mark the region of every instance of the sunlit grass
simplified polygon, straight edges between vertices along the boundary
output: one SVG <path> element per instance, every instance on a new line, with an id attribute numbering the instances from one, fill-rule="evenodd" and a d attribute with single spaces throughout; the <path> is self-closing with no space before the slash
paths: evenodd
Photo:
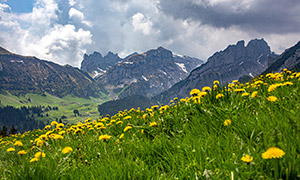
<path id="1" fill-rule="evenodd" d="M 219 87 L 217 82 L 211 88 L 207 87 L 201 90 L 192 90 L 190 98 L 171 100 L 169 105 L 148 107 L 145 111 L 138 109 L 125 110 L 110 117 L 85 119 L 74 125 L 65 125 L 53 122 L 43 130 L 37 130 L 1 139 L 0 144 L 0 171 L 3 179 L 281 179 L 295 179 L 300 178 L 300 110 L 299 81 L 300 73 L 284 72 L 259 77 L 248 83 L 242 84 L 236 81 L 225 87 Z M 269 88 L 276 83 L 276 87 Z M 22 146 L 18 141 L 22 142 Z"/>

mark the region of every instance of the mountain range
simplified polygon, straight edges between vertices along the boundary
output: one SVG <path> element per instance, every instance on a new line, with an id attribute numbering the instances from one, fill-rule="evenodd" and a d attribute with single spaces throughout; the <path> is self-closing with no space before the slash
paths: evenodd
<path id="1" fill-rule="evenodd" d="M 193 70 L 187 78 L 179 82 L 172 87 L 166 91 L 156 96 L 155 99 L 161 102 L 166 103 L 171 99 L 176 97 L 181 98 L 186 97 L 192 89 L 196 88 L 200 89 L 206 86 L 212 87 L 212 81 L 218 80 L 221 86 L 230 82 L 233 80 L 237 80 L 242 77 L 247 76 L 251 78 L 260 74 L 267 68 L 268 60 L 270 58 L 275 58 L 277 55 L 271 51 L 267 43 L 264 39 L 254 39 L 249 42 L 246 47 L 244 41 L 239 41 L 234 45 L 230 45 L 224 50 L 216 53 L 209 57 L 206 63 L 197 68 Z"/>
<path id="2" fill-rule="evenodd" d="M 109 92 L 110 96 L 116 98 L 121 98 L 136 95 L 141 95 L 151 97 L 160 93 L 166 90 L 176 83 L 186 78 L 191 70 L 203 63 L 204 62 L 196 58 L 192 58 L 187 56 L 174 55 L 171 51 L 159 46 L 157 49 L 153 49 L 141 54 L 134 53 L 111 67 L 107 68 L 104 73 L 95 77 L 96 82 L 103 85 L 105 89 Z M 113 64 L 117 58 L 115 55 L 111 62 L 112 63 L 106 62 L 106 64 Z M 110 60 L 107 58 L 102 58 L 97 61 L 106 60 Z M 106 68 L 101 66 L 96 69 L 104 69 Z M 85 59 L 84 62 L 88 62 Z"/>
<path id="3" fill-rule="evenodd" d="M 284 67 L 290 70 L 299 69 L 300 65 L 300 42 L 288 49 L 280 55 L 273 53 L 267 43 L 264 39 L 252 39 L 246 46 L 244 41 L 240 41 L 235 44 L 230 45 L 223 50 L 215 53 L 204 63 L 202 60 L 186 56 L 178 55 L 162 47 L 149 50 L 143 53 L 133 53 L 124 58 L 120 58 L 117 54 L 110 52 L 104 57 L 101 53 L 95 52 L 90 55 L 85 54 L 83 58 L 81 69 L 75 68 L 69 65 L 61 66 L 52 62 L 41 60 L 35 57 L 18 55 L 10 52 L 0 47 L 0 93 L 4 93 L 7 91 L 18 96 L 28 93 L 41 94 L 47 93 L 59 97 L 63 97 L 69 94 L 73 96 L 87 98 L 91 97 L 116 99 L 120 99 L 111 103 L 107 103 L 98 109 L 107 109 L 116 107 L 116 104 L 126 104 L 120 107 L 125 108 L 129 98 L 136 100 L 130 102 L 130 108 L 142 106 L 141 101 L 137 100 L 143 96 L 148 98 L 142 99 L 145 104 L 163 103 L 165 104 L 175 97 L 181 98 L 188 96 L 190 90 L 196 88 L 200 89 L 205 86 L 212 86 L 213 80 L 218 80 L 221 86 L 234 80 L 239 79 L 250 79 L 263 73 L 274 72 L 281 71 Z M 124 109 L 115 109 L 116 112 Z"/>

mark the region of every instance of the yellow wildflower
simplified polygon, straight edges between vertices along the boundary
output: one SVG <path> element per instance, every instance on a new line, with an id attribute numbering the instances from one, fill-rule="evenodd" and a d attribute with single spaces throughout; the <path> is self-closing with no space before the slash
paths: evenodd
<path id="1" fill-rule="evenodd" d="M 113 136 L 107 135 L 100 135 L 99 138 L 99 140 L 107 140 L 111 138 Z"/>
<path id="2" fill-rule="evenodd" d="M 251 98 L 257 97 L 255 96 L 259 93 L 256 91 L 255 91 L 251 94 Z"/>
<path id="3" fill-rule="evenodd" d="M 127 126 L 124 128 L 124 132 L 128 131 L 128 130 L 132 129 L 132 126 Z"/>
<path id="4" fill-rule="evenodd" d="M 51 126 L 56 126 L 58 123 L 56 121 L 52 121 L 51 124 Z"/>
<path id="5" fill-rule="evenodd" d="M 250 163 L 253 159 L 253 157 L 251 157 L 247 154 L 245 155 L 240 159 L 243 161 L 247 163 Z"/>
<path id="6" fill-rule="evenodd" d="M 17 141 L 13 144 L 16 146 L 23 146 L 23 143 L 21 141 Z"/>
<path id="7" fill-rule="evenodd" d="M 38 152 L 33 156 L 36 158 L 44 157 L 43 158 L 46 156 L 44 152 L 38 151 L 40 152 Z"/>
<path id="8" fill-rule="evenodd" d="M 124 133 L 122 133 L 119 137 L 119 139 L 122 139 L 124 137 Z"/>
<path id="9" fill-rule="evenodd" d="M 247 96 L 250 94 L 246 92 L 242 94 L 242 97 Z"/>
<path id="10" fill-rule="evenodd" d="M 268 87 L 268 92 L 270 92 L 276 89 L 279 85 L 277 84 L 273 84 Z"/>
<path id="11" fill-rule="evenodd" d="M 30 162 L 31 163 L 32 162 L 36 162 L 40 159 L 35 157 L 31 159 Z"/>
<path id="12" fill-rule="evenodd" d="M 123 120 L 127 120 L 132 118 L 132 117 L 128 115 L 129 116 L 124 117 Z"/>
<path id="13" fill-rule="evenodd" d="M 46 125 L 44 128 L 44 130 L 48 130 L 52 127 L 50 125 Z"/>
<path id="14" fill-rule="evenodd" d="M 244 89 L 234 89 L 234 92 L 239 92 L 237 93 L 243 92 L 246 90 Z"/>
<path id="15" fill-rule="evenodd" d="M 273 96 L 270 96 L 266 99 L 269 99 L 267 100 L 273 102 L 277 100 L 277 97 Z"/>
<path id="16" fill-rule="evenodd" d="M 27 152 L 23 150 L 22 150 L 17 153 L 20 155 L 25 155 Z"/>
<path id="17" fill-rule="evenodd" d="M 224 95 L 220 93 L 216 95 L 216 99 L 218 99 L 224 97 Z"/>
<path id="18" fill-rule="evenodd" d="M 202 91 L 205 92 L 211 91 L 211 88 L 207 86 L 206 86 L 202 88 Z"/>
<path id="19" fill-rule="evenodd" d="M 276 147 L 272 147 L 270 148 L 265 152 L 262 154 L 262 158 L 265 159 L 279 158 L 283 157 L 284 154 L 285 156 L 285 152 L 282 150 Z"/>
<path id="20" fill-rule="evenodd" d="M 228 119 L 224 121 L 224 126 L 229 126 L 231 124 L 231 120 L 229 119 Z"/>
<path id="21" fill-rule="evenodd" d="M 122 121 L 118 121 L 117 120 L 116 125 L 120 124 L 124 124 L 123 123 Z"/>
<path id="22" fill-rule="evenodd" d="M 218 79 L 217 81 L 216 79 L 213 83 L 213 84 L 218 85 L 219 83 Z"/>
<path id="23" fill-rule="evenodd" d="M 201 92 L 199 89 L 192 89 L 190 92 L 191 97 L 192 96 L 195 96 Z"/>
<path id="24" fill-rule="evenodd" d="M 146 119 L 147 115 L 148 114 L 143 114 L 142 118 L 145 119 Z"/>
<path id="25" fill-rule="evenodd" d="M 63 154 L 66 154 L 72 152 L 74 150 L 70 147 L 69 146 L 65 147 L 62 151 Z"/>
<path id="26" fill-rule="evenodd" d="M 157 126 L 157 122 L 153 122 L 151 123 L 150 123 L 149 127 Z"/>
<path id="27" fill-rule="evenodd" d="M 8 147 L 7 152 L 12 152 L 16 150 L 13 148 L 9 148 Z"/>

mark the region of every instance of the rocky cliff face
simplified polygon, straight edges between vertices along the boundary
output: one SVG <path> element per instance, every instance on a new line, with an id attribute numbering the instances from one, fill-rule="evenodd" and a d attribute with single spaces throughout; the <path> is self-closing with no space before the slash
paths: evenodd
<path id="1" fill-rule="evenodd" d="M 268 58 L 269 55 L 272 54 L 268 45 L 263 39 L 256 39 L 250 41 L 246 47 L 243 40 L 234 45 L 230 45 L 224 50 L 216 53 L 208 59 L 208 61 L 204 64 L 192 71 L 188 77 L 184 80 L 176 84 L 171 88 L 165 92 L 155 97 L 158 100 L 164 103 L 168 103 L 172 98 L 177 97 L 186 97 L 192 89 L 196 88 L 200 89 L 205 86 L 212 86 L 213 80 L 219 80 L 222 85 L 228 83 L 245 75 L 253 77 L 260 74 L 267 68 Z"/>
<path id="2" fill-rule="evenodd" d="M 62 97 L 66 95 L 71 94 L 78 97 L 83 97 L 87 98 L 90 96 L 99 97 L 100 93 L 104 91 L 91 77 L 82 71 L 76 68 L 74 68 L 68 65 L 64 66 L 59 65 L 51 62 L 40 60 L 34 57 L 26 57 L 10 53 L 7 53 L 8 51 L 1 50 L 0 57 L 0 90 L 4 90 L 16 95 L 24 94 L 29 93 L 35 93 L 42 94 L 46 92 L 59 97 Z"/>
<path id="3" fill-rule="evenodd" d="M 289 69 L 290 70 L 295 70 L 299 71 L 300 69 L 300 40 L 296 45 L 288 49 L 275 59 L 273 59 L 272 64 L 268 67 L 264 73 L 264 74 L 272 72 L 280 72 L 285 68 Z"/>
<path id="4" fill-rule="evenodd" d="M 81 70 L 82 70 L 90 74 L 94 78 L 106 72 L 109 68 L 122 61 L 124 59 L 121 59 L 118 55 L 111 52 L 110 52 L 105 56 L 104 57 L 98 52 L 94 52 L 93 54 L 89 55 L 86 54 L 85 53 L 84 58 L 81 64 Z"/>
<path id="5" fill-rule="evenodd" d="M 159 48 L 151 50 L 141 54 L 134 54 L 128 57 L 123 61 L 112 67 L 104 74 L 96 78 L 96 81 L 104 85 L 105 89 L 110 92 L 110 96 L 122 98 L 130 96 L 135 94 L 144 96 L 151 97 L 169 88 L 176 83 L 181 80 L 187 77 L 190 71 L 198 65 L 204 63 L 201 60 L 184 56 L 178 56 L 174 55 L 171 51 L 167 50 L 160 46 Z"/>

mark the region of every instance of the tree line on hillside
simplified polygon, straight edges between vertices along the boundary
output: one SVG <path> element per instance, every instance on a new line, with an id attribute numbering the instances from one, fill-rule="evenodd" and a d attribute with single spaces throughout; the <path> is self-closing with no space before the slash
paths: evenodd
<path id="1" fill-rule="evenodd" d="M 45 124 L 44 122 L 36 120 L 35 115 L 40 117 L 44 117 L 42 113 L 52 110 L 58 110 L 58 107 L 54 107 L 46 106 L 48 107 L 41 106 L 37 106 L 27 107 L 23 106 L 19 108 L 16 108 L 12 106 L 6 106 L 4 107 L 0 107 L 0 115 L 1 113 L 0 120 L 0 136 L 6 136 L 10 134 L 14 134 L 18 132 L 22 133 L 26 131 L 36 129 L 40 129 L 44 128 Z"/>

